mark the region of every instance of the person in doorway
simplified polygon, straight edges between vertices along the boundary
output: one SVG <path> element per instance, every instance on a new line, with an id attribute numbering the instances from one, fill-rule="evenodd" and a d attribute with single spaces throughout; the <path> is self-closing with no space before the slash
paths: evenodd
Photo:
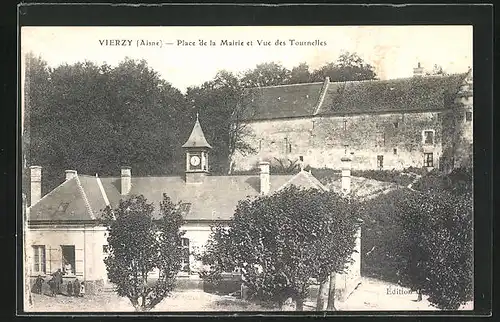
<path id="1" fill-rule="evenodd" d="M 72 267 L 71 263 L 68 262 L 70 261 L 64 260 L 64 273 L 68 275 L 72 275 Z"/>

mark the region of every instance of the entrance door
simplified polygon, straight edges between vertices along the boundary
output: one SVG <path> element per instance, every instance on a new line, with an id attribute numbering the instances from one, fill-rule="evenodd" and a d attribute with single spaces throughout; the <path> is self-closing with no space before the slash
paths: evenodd
<path id="1" fill-rule="evenodd" d="M 75 269 L 76 265 L 75 256 L 75 246 L 73 245 L 61 245 L 62 261 L 63 267 L 63 273 L 67 274 L 68 275 L 75 275 Z"/>

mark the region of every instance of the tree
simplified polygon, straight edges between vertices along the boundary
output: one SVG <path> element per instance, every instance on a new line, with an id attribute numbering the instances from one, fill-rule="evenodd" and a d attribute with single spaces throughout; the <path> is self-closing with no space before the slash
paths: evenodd
<path id="1" fill-rule="evenodd" d="M 403 231 L 400 242 L 404 245 L 399 251 L 405 251 L 402 272 L 406 282 L 412 289 L 429 296 L 429 301 L 438 308 L 454 310 L 472 299 L 473 258 L 472 235 L 472 194 L 468 193 L 460 195 L 453 194 L 448 191 L 435 191 L 423 193 L 417 192 L 411 197 L 400 201 L 399 210 L 407 219 L 403 221 Z"/>
<path id="2" fill-rule="evenodd" d="M 114 67 L 104 64 L 99 66 L 91 62 L 80 62 L 73 64 L 64 64 L 50 69 L 44 61 L 29 54 L 26 59 L 25 120 L 26 157 L 28 165 L 40 165 L 44 167 L 44 190 L 48 192 L 64 180 L 64 169 L 75 169 L 82 173 L 91 174 L 114 175 L 121 165 L 132 166 L 136 174 L 163 174 L 175 172 L 184 164 L 180 155 L 181 138 L 188 113 L 185 98 L 181 92 L 160 78 L 159 74 L 150 68 L 145 61 L 126 59 Z"/>
<path id="3" fill-rule="evenodd" d="M 252 135 L 248 125 L 242 120 L 247 116 L 249 106 L 247 102 L 251 101 L 252 93 L 245 91 L 239 79 L 233 74 L 224 70 L 217 73 L 213 80 L 206 82 L 200 87 L 189 87 L 186 96 L 188 101 L 192 104 L 193 108 L 191 113 L 193 120 L 190 124 L 194 123 L 194 113 L 199 110 L 200 120 L 207 139 L 213 147 L 212 168 L 211 170 L 216 173 L 226 173 L 231 171 L 231 162 L 233 154 L 237 151 L 243 154 L 256 152 L 254 148 L 248 144 L 246 138 Z M 186 139 L 189 135 L 191 128 L 185 132 Z"/>
<path id="4" fill-rule="evenodd" d="M 350 81 L 371 80 L 376 79 L 376 74 L 373 66 L 365 62 L 355 53 L 346 52 L 340 55 L 336 62 L 327 64 L 316 70 L 311 74 L 312 81 L 317 82 L 324 81 L 325 77 L 329 77 L 331 81 L 338 82 Z"/>
<path id="5" fill-rule="evenodd" d="M 234 217 L 226 227 L 216 225 L 209 240 L 206 251 L 202 258 L 204 264 L 210 266 L 209 272 L 203 273 L 205 277 L 216 277 L 222 272 L 237 268 L 242 272 L 243 280 L 248 289 L 251 298 L 279 305 L 281 307 L 288 298 L 292 298 L 296 305 L 296 310 L 303 310 L 303 303 L 313 279 L 323 284 L 331 272 L 343 272 L 349 262 L 355 246 L 356 217 L 352 215 L 347 199 L 332 192 L 321 192 L 315 189 L 300 189 L 294 186 L 290 186 L 271 195 L 242 201 L 238 204 Z"/>
<path id="6" fill-rule="evenodd" d="M 148 203 L 143 196 L 133 196 L 125 200 L 121 200 L 116 209 L 106 208 L 103 212 L 103 222 L 106 226 L 108 231 L 108 254 L 104 261 L 107 269 L 110 282 L 116 284 L 118 296 L 127 296 L 137 311 L 148 311 L 167 297 L 174 287 L 175 279 L 181 264 L 181 238 L 184 232 L 179 230 L 183 223 L 181 211 L 164 193 L 158 214 L 155 213 L 153 204 Z M 155 273 L 153 278 L 150 273 Z"/>
<path id="7" fill-rule="evenodd" d="M 288 81 L 289 84 L 292 84 L 307 83 L 311 82 L 311 74 L 309 70 L 309 65 L 308 67 L 307 63 L 304 62 L 293 68 L 292 69 L 290 73 L 290 77 Z"/>
<path id="8" fill-rule="evenodd" d="M 265 63 L 259 64 L 253 69 L 246 72 L 241 79 L 243 86 L 247 88 L 250 87 L 256 87 L 271 86 L 287 84 L 289 83 L 290 76 L 291 76 L 290 71 L 279 63 L 274 62 Z"/>

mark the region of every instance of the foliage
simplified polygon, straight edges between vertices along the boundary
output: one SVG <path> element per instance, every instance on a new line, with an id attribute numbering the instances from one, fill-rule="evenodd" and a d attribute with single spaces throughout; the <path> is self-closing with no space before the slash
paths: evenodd
<path id="1" fill-rule="evenodd" d="M 64 169 L 76 169 L 80 173 L 107 176 L 115 175 L 121 165 L 132 166 L 136 175 L 161 175 L 181 172 L 184 168 L 182 145 L 189 135 L 197 112 L 208 140 L 214 148 L 210 158 L 213 173 L 226 173 L 232 171 L 232 155 L 237 151 L 244 155 L 255 152 L 247 138 L 254 135 L 241 119 L 252 116 L 251 104 L 246 104 L 253 94 L 243 90 L 247 86 L 264 86 L 323 81 L 325 76 L 330 76 L 331 81 L 369 79 L 375 77 L 370 67 L 354 54 L 345 53 L 334 63 L 325 65 L 320 72 L 310 72 L 307 64 L 303 63 L 289 70 L 275 62 L 260 64 L 240 77 L 222 70 L 212 79 L 199 86 L 189 88 L 185 95 L 165 81 L 143 60 L 134 60 L 127 58 L 114 67 L 106 64 L 98 65 L 88 61 L 61 65 L 51 69 L 42 58 L 30 53 L 26 57 L 25 114 L 23 137 L 23 152 L 26 166 L 40 165 L 44 168 L 42 194 L 50 191 L 64 180 Z"/>
<path id="2" fill-rule="evenodd" d="M 299 165 L 299 160 L 297 159 L 293 160 L 289 159 L 273 158 L 276 162 L 272 165 L 271 170 L 274 173 L 285 174 L 289 174 L 296 173 L 300 170 Z"/>
<path id="3" fill-rule="evenodd" d="M 267 63 L 258 64 L 254 69 L 249 70 L 245 73 L 241 79 L 241 81 L 244 87 L 258 87 L 280 85 L 286 84 L 290 81 L 291 72 L 280 64 L 275 62 L 271 62 Z"/>
<path id="4" fill-rule="evenodd" d="M 416 290 L 420 290 L 422 294 L 429 295 L 428 299 L 432 304 L 441 309 L 455 310 L 468 301 L 472 300 L 473 257 L 472 236 L 472 195 L 468 194 L 460 196 L 454 195 L 445 191 L 437 193 L 431 193 L 415 194 L 413 198 L 407 198 L 401 201 L 400 211 L 406 214 L 407 220 L 403 221 L 403 232 L 400 236 L 401 245 L 400 250 L 406 261 L 402 261 L 404 276 L 409 286 Z"/>
<path id="5" fill-rule="evenodd" d="M 472 193 L 473 179 L 473 175 L 472 168 L 457 168 L 449 173 L 438 171 L 432 171 L 415 182 L 413 186 L 414 189 L 425 192 L 438 191 L 448 191 L 455 194 L 460 195 L 467 193 Z"/>
<path id="6" fill-rule="evenodd" d="M 243 154 L 256 152 L 244 139 L 252 134 L 245 123 L 241 122 L 243 116 L 247 112 L 245 108 L 247 105 L 243 104 L 249 94 L 245 92 L 240 80 L 232 73 L 225 71 L 220 71 L 213 80 L 206 82 L 200 87 L 192 87 L 188 88 L 186 96 L 187 100 L 192 103 L 194 108 L 199 110 L 205 136 L 212 146 L 212 171 L 216 173 L 227 173 L 231 167 L 229 163 L 233 154 L 237 151 Z M 186 126 L 186 138 L 192 129 Z"/>
<path id="7" fill-rule="evenodd" d="M 107 226 L 108 234 L 108 254 L 104 261 L 107 269 L 110 282 L 116 285 L 118 296 L 127 296 L 137 311 L 148 311 L 167 297 L 174 286 L 175 278 L 180 268 L 181 258 L 181 238 L 184 233 L 179 230 L 183 223 L 181 213 L 164 193 L 160 206 L 159 217 L 155 217 L 153 204 L 148 203 L 143 196 L 134 196 L 125 200 L 121 200 L 116 209 L 112 209 L 108 206 L 103 212 L 103 223 Z M 150 277 L 150 273 L 156 272 L 155 278 Z"/>
<path id="8" fill-rule="evenodd" d="M 376 79 L 376 74 L 373 67 L 362 60 L 357 54 L 347 52 L 340 55 L 336 62 L 329 63 L 314 71 L 311 75 L 311 80 L 316 82 L 323 81 L 325 77 L 329 77 L 331 81 L 335 82 L 342 81 L 355 81 Z"/>
<path id="9" fill-rule="evenodd" d="M 162 80 L 156 72 L 148 67 L 146 62 L 126 59 L 113 68 L 105 64 L 99 66 L 90 62 L 61 65 L 50 70 L 41 58 L 28 55 L 26 74 L 26 110 L 24 142 L 23 150 L 26 155 L 27 165 L 40 165 L 44 168 L 43 191 L 50 191 L 63 180 L 65 169 L 75 169 L 82 173 L 91 174 L 114 175 L 121 165 L 133 166 L 135 174 L 163 174 L 175 171 L 174 160 L 179 159 L 182 124 L 188 124 L 185 117 L 186 103 L 181 92 Z"/>
<path id="10" fill-rule="evenodd" d="M 240 269 L 243 275 L 243 281 L 248 288 L 251 298 L 281 305 L 289 298 L 294 299 L 300 311 L 312 278 L 325 282 L 330 272 L 342 272 L 350 261 L 354 247 L 356 226 L 356 217 L 351 213 L 352 208 L 347 199 L 331 192 L 320 192 L 313 189 L 305 190 L 291 186 L 269 196 L 263 196 L 253 200 L 247 199 L 238 204 L 234 217 L 227 227 L 215 226 L 202 259 L 205 265 L 209 265 L 210 269 L 202 275 L 206 278 L 218 279 L 222 272 Z"/>
<path id="11" fill-rule="evenodd" d="M 407 173 L 399 171 L 393 170 L 352 170 L 352 175 L 380 181 L 387 182 L 395 183 L 402 186 L 407 186 L 412 183 L 415 177 Z"/>
<path id="12" fill-rule="evenodd" d="M 440 308 L 454 309 L 470 299 L 472 292 L 472 269 L 473 265 L 472 252 L 472 198 L 469 192 L 459 195 L 450 190 L 431 190 L 424 193 L 408 189 L 398 189 L 365 202 L 360 213 L 364 221 L 362 252 L 362 273 L 410 287 L 429 296 L 429 301 Z"/>

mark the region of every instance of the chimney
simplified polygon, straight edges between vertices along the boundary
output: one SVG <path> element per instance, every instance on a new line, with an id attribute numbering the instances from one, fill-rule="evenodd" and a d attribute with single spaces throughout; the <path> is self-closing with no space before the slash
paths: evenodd
<path id="1" fill-rule="evenodd" d="M 413 69 L 413 76 L 415 77 L 419 77 L 423 75 L 424 74 L 424 70 L 421 66 L 420 62 L 418 62 L 417 67 Z"/>
<path id="2" fill-rule="evenodd" d="M 30 168 L 31 192 L 30 196 L 31 200 L 30 205 L 33 205 L 37 203 L 41 198 L 41 177 L 42 167 L 40 166 L 31 166 Z"/>
<path id="3" fill-rule="evenodd" d="M 350 157 L 346 155 L 341 158 L 342 166 L 342 174 L 341 183 L 342 193 L 346 195 L 350 193 L 351 191 L 351 161 L 352 161 Z"/>
<path id="4" fill-rule="evenodd" d="M 66 177 L 66 181 L 72 179 L 72 178 L 77 176 L 77 171 L 75 170 L 65 170 Z"/>
<path id="5" fill-rule="evenodd" d="M 260 171 L 260 191 L 261 195 L 265 195 L 269 193 L 270 189 L 270 163 L 268 162 L 262 161 L 259 163 Z"/>
<path id="6" fill-rule="evenodd" d="M 129 167 L 122 167 L 121 170 L 121 195 L 126 195 L 130 192 L 131 186 L 131 168 Z"/>

